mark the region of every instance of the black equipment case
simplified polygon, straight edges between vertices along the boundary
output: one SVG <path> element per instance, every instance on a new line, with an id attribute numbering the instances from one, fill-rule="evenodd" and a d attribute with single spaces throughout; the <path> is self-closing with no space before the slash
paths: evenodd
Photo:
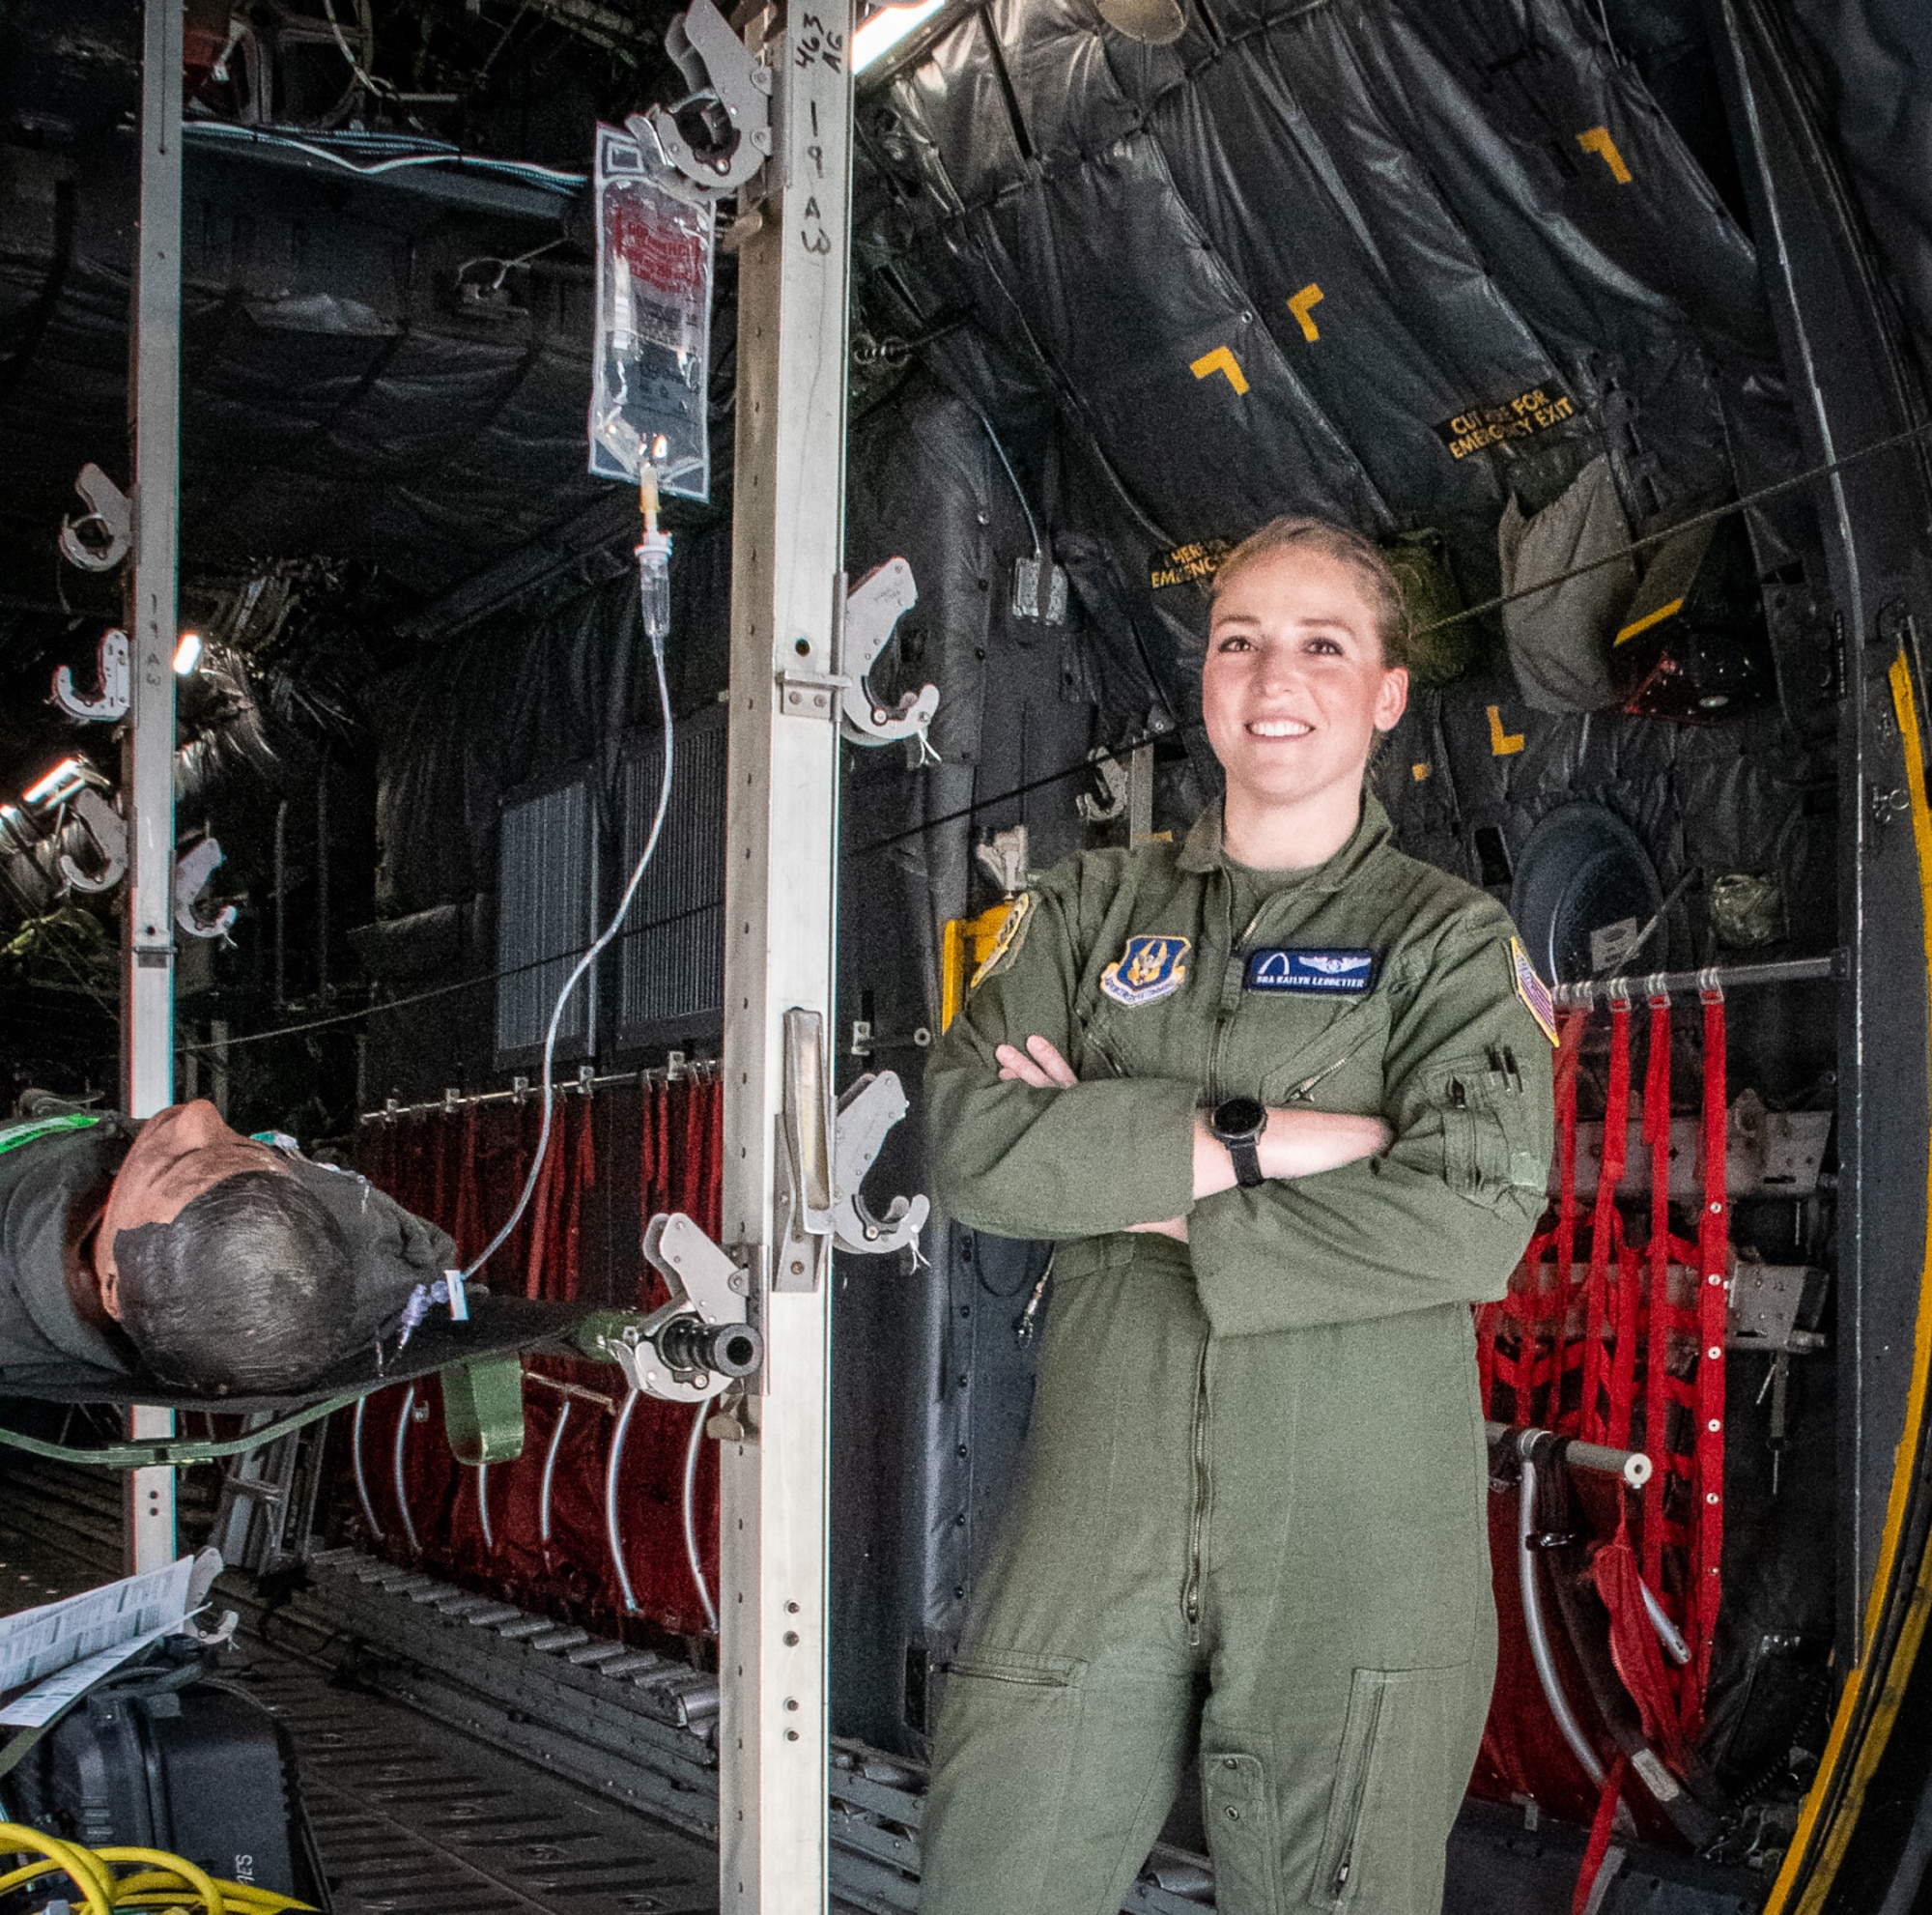
<path id="1" fill-rule="evenodd" d="M 215 1877 L 254 1885 L 329 1910 L 327 1886 L 299 1791 L 293 1748 L 281 1724 L 262 1703 L 232 1686 L 209 1677 L 199 1658 L 177 1668 L 145 1660 L 138 1670 L 118 1673 L 81 1699 L 0 1786 L 19 1819 L 90 1847 L 146 1846 L 180 1855 Z"/>

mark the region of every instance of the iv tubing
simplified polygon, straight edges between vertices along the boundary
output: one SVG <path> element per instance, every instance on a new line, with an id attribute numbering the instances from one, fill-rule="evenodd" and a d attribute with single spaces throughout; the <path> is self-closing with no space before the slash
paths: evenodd
<path id="1" fill-rule="evenodd" d="M 657 848 L 671 794 L 674 750 L 674 728 L 667 681 L 663 633 L 650 636 L 665 744 L 662 783 L 655 816 L 643 850 L 609 925 L 578 961 L 556 996 L 544 1043 L 540 1085 L 542 1123 L 532 1163 L 515 1206 L 493 1239 L 461 1273 L 468 1283 L 508 1239 L 526 1212 L 543 1168 L 552 1137 L 554 1110 L 554 1055 L 562 1015 L 575 989 L 620 929 Z M 665 538 L 657 529 L 655 470 L 646 464 L 639 497 L 644 508 L 646 545 L 640 545 L 640 599 L 643 591 L 641 571 L 648 543 Z"/>

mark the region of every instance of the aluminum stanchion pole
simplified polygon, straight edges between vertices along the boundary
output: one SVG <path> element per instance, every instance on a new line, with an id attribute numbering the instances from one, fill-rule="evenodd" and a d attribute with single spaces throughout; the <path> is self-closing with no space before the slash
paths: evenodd
<path id="1" fill-rule="evenodd" d="M 831 1281 L 829 1241 L 787 1233 L 825 1193 L 823 1102 L 831 1051 L 838 742 L 838 641 L 842 596 L 851 103 L 851 0 L 792 13 L 769 54 L 775 80 L 775 148 L 758 224 L 740 246 L 725 912 L 724 1241 L 750 1256 L 768 1355 L 761 1391 L 746 1404 L 747 1437 L 723 1444 L 721 1577 L 721 1905 L 725 1915 L 816 1915 L 826 1907 L 827 1454 Z"/>
<path id="2" fill-rule="evenodd" d="M 177 600 L 184 8 L 181 0 L 145 0 L 143 36 L 138 227 L 130 328 L 129 403 L 134 442 L 134 521 L 127 625 L 131 641 L 131 703 L 122 764 L 128 849 L 123 1002 L 124 1100 L 130 1116 L 148 1116 L 174 1101 L 174 949 L 172 910 Z M 129 1472 L 126 1543 L 130 1570 L 172 1561 L 176 1552 L 175 1479 L 171 1470 L 146 1469 Z M 172 1413 L 143 1406 L 130 1414 L 131 1436 L 172 1435 Z"/>

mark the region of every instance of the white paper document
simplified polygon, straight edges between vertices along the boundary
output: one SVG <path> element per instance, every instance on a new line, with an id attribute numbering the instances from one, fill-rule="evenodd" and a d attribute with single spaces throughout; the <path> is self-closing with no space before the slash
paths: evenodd
<path id="1" fill-rule="evenodd" d="M 110 1672 L 179 1625 L 171 1622 L 90 1656 L 46 1678 L 0 1709 L 0 1726 L 18 1728 L 41 1728 Z"/>
<path id="2" fill-rule="evenodd" d="M 184 1556 L 173 1563 L 65 1600 L 0 1618 L 0 1691 L 40 1684 L 0 1711 L 0 1725 L 36 1727 L 91 1682 L 182 1622 L 185 1616 L 194 1558 Z M 58 1687 L 60 1699 L 43 1704 L 43 1698 Z"/>

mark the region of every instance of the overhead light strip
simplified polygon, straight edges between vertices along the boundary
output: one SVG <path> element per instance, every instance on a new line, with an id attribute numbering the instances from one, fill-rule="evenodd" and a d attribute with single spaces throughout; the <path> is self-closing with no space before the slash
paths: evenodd
<path id="1" fill-rule="evenodd" d="M 853 72 L 863 72 L 939 12 L 946 0 L 913 0 L 913 4 L 884 6 L 871 14 L 855 32 L 853 40 Z"/>

